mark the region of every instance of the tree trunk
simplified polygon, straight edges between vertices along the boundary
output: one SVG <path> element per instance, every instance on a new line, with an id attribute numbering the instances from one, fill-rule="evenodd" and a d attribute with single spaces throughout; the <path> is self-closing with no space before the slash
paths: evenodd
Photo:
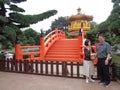
<path id="1" fill-rule="evenodd" d="M 0 15 L 5 16 L 6 16 L 6 10 L 4 5 L 5 4 L 1 2 L 0 5 Z"/>

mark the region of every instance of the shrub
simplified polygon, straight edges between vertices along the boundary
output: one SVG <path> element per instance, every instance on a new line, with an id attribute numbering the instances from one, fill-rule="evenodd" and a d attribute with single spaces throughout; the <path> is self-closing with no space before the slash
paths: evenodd
<path id="1" fill-rule="evenodd" d="M 118 79 L 120 79 L 120 56 L 118 55 L 112 55 L 113 61 L 115 63 L 114 67 L 115 65 L 115 74 Z"/>

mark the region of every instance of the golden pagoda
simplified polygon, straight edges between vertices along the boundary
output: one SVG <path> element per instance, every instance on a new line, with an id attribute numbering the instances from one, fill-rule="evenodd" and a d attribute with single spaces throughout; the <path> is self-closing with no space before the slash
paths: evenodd
<path id="1" fill-rule="evenodd" d="M 93 19 L 93 16 L 86 15 L 81 13 L 81 9 L 79 8 L 76 10 L 78 11 L 77 15 L 72 15 L 71 17 L 67 18 L 67 21 L 69 25 L 68 27 L 68 31 L 72 34 L 71 35 L 75 34 L 79 31 L 81 27 L 83 28 L 85 32 L 90 30 L 90 21 L 94 20 Z"/>

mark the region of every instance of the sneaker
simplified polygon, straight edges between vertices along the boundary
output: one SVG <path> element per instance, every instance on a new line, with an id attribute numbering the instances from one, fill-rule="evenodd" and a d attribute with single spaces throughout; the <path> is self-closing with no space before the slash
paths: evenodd
<path id="1" fill-rule="evenodd" d="M 106 84 L 104 84 L 105 87 L 109 87 L 110 85 L 110 83 Z"/>
<path id="2" fill-rule="evenodd" d="M 96 81 L 92 79 L 88 79 L 92 82 L 94 82 Z"/>
<path id="3" fill-rule="evenodd" d="M 100 85 L 104 85 L 106 83 L 104 82 L 100 82 L 102 81 L 98 82 Z"/>
<path id="4" fill-rule="evenodd" d="M 86 83 L 89 83 L 89 79 L 86 79 Z"/>

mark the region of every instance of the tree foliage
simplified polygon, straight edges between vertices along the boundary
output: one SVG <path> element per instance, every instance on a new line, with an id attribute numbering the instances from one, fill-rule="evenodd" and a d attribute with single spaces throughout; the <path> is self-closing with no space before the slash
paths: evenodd
<path id="1" fill-rule="evenodd" d="M 93 22 L 90 22 L 91 29 L 95 28 L 97 24 L 95 21 L 91 21 Z"/>
<path id="2" fill-rule="evenodd" d="M 51 29 L 54 30 L 56 28 L 62 29 L 66 29 L 66 28 L 68 25 L 66 19 L 66 17 L 60 17 L 57 19 L 54 20 L 56 21 L 53 21 L 51 25 Z"/>
<path id="3" fill-rule="evenodd" d="M 87 35 L 89 38 L 93 36 L 93 33 L 94 35 L 95 33 L 94 38 L 96 38 L 97 33 L 104 33 L 106 37 L 106 40 L 112 44 L 112 45 L 120 43 L 120 35 L 119 37 L 120 33 L 120 0 L 113 0 L 111 1 L 115 4 L 113 4 L 113 8 L 111 12 L 111 13 L 106 20 L 95 27 L 94 30 L 91 31 L 87 33 Z"/>
<path id="4" fill-rule="evenodd" d="M 10 6 L 10 10 L 16 12 L 25 12 L 25 10 L 15 5 L 11 4 Z"/>
<path id="5" fill-rule="evenodd" d="M 31 24 L 34 24 L 38 22 L 39 21 L 41 21 L 50 17 L 51 16 L 55 15 L 57 12 L 56 10 L 51 10 L 46 12 L 45 12 L 41 14 L 35 15 L 25 15 L 18 13 L 10 13 L 9 16 L 10 14 L 10 19 L 14 21 L 14 22 L 18 24 L 17 26 L 19 26 L 21 28 L 28 26 Z"/>
<path id="6" fill-rule="evenodd" d="M 17 6 L 15 3 L 20 3 L 28 0 L 0 0 L 0 44 L 3 44 L 1 45 L 5 47 L 3 48 L 10 48 L 8 47 L 10 44 L 10 47 L 13 47 L 14 45 L 16 35 L 20 36 L 22 33 L 21 28 L 29 27 L 31 24 L 35 24 L 40 21 L 44 21 L 43 20 L 48 18 L 56 14 L 58 12 L 55 10 L 49 10 L 40 14 L 34 15 L 26 15 L 22 14 L 26 11 L 22 8 Z M 30 38 L 31 40 L 33 39 L 31 38 Z M 8 44 L 8 45 L 6 44 L 7 42 Z M 7 41 L 2 41 L 5 40 Z"/>
<path id="7" fill-rule="evenodd" d="M 10 1 L 14 3 L 18 3 L 26 1 L 28 0 L 26 0 L 12 0 Z"/>
<path id="8" fill-rule="evenodd" d="M 40 40 L 40 34 L 31 28 L 27 29 L 26 30 L 22 32 L 21 39 L 21 44 L 24 45 L 39 45 L 39 40 L 40 42 L 39 38 Z"/>

